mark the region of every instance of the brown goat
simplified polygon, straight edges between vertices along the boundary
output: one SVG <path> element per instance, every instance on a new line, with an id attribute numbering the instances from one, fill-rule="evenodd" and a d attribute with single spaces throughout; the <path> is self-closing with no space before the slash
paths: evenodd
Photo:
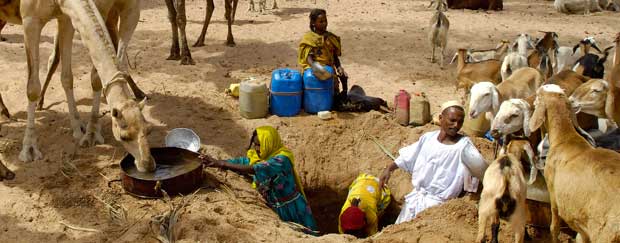
<path id="1" fill-rule="evenodd" d="M 492 59 L 479 62 L 468 63 L 467 64 L 465 60 L 467 56 L 467 49 L 459 49 L 456 56 L 452 59 L 458 58 L 457 67 L 457 88 L 464 88 L 467 94 L 473 84 L 484 81 L 488 81 L 496 84 L 500 83 L 501 79 L 500 68 L 502 63 L 498 60 Z"/>
<path id="2" fill-rule="evenodd" d="M 552 216 L 551 231 L 552 242 L 558 242 L 558 237 L 560 230 L 560 217 L 568 224 L 570 228 L 578 232 L 578 243 L 580 237 L 583 242 L 620 242 L 620 203 L 620 194 L 618 190 L 620 186 L 620 154 L 607 149 L 594 148 L 581 136 L 577 132 L 573 126 L 575 118 L 567 97 L 558 85 L 544 85 L 538 91 L 533 114 L 530 120 L 530 130 L 536 130 L 544 124 L 549 132 L 550 147 L 546 162 L 544 174 L 549 192 Z"/>

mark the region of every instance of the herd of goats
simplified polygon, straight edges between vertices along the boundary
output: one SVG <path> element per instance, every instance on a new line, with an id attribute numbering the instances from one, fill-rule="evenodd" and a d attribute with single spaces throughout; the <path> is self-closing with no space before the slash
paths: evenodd
<path id="1" fill-rule="evenodd" d="M 488 50 L 459 49 L 452 60 L 457 62 L 457 86 L 465 90 L 469 100 L 467 116 L 473 119 L 483 115 L 491 121 L 491 135 L 505 142 L 500 156 L 486 171 L 481 194 L 478 242 L 484 241 L 486 224 L 493 224 L 493 236 L 496 240 L 500 218 L 508 219 L 512 225 L 516 242 L 523 242 L 525 221 L 526 186 L 536 180 L 537 171 L 543 171 L 550 197 L 552 240 L 557 241 L 560 228 L 560 218 L 578 233 L 577 239 L 586 242 L 620 242 L 620 203 L 620 143 L 617 126 L 620 122 L 620 39 L 620 32 L 610 47 L 600 50 L 593 37 L 587 37 L 572 46 L 560 46 L 558 33 L 545 31 L 541 38 L 533 39 L 527 34 L 521 34 L 513 41 L 502 40 L 496 48 Z M 98 125 L 100 100 L 103 94 L 111 111 L 113 135 L 134 158 L 138 171 L 153 171 L 155 167 L 146 137 L 147 127 L 142 111 L 144 101 L 138 102 L 144 95 L 128 73 L 124 54 L 139 19 L 140 0 L 0 0 L 0 31 L 6 22 L 23 25 L 28 68 L 27 96 L 29 101 L 27 123 L 19 159 L 25 162 L 43 158 L 38 148 L 35 127 L 35 109 L 42 107 L 43 93 L 57 66 L 61 64 L 61 82 L 67 98 L 73 135 L 83 145 L 92 145 L 103 140 Z M 92 72 L 93 107 L 87 125 L 83 125 L 79 118 L 73 93 L 73 78 L 71 66 L 72 40 L 77 29 L 94 65 Z M 185 35 L 186 22 L 184 0 L 165 0 L 172 26 L 173 40 L 169 59 L 180 60 L 182 64 L 193 64 Z M 440 61 L 443 68 L 443 57 L 448 37 L 449 21 L 444 12 L 449 5 L 442 0 L 434 0 L 435 11 L 430 22 L 429 40 L 433 48 L 431 61 L 435 61 L 435 48 L 441 48 Z M 39 77 L 39 43 L 43 26 L 51 19 L 58 20 L 58 29 L 54 41 L 54 48 L 49 60 L 45 84 L 42 89 Z M 228 25 L 227 45 L 235 45 L 231 30 L 238 0 L 225 0 Z M 204 45 L 204 37 L 214 8 L 213 0 L 207 0 L 207 12 L 202 32 L 195 46 Z M 0 162 L 0 180 L 13 178 L 14 174 Z M 8 119 L 10 115 L 0 96 L 1 115 Z M 525 180 L 524 170 L 521 161 L 530 168 L 529 182 Z M 611 54 L 613 61 L 607 61 Z"/>
<path id="2" fill-rule="evenodd" d="M 601 51 L 593 37 L 586 37 L 573 46 L 560 46 L 558 33 L 552 32 L 543 32 L 543 37 L 534 39 L 522 32 L 514 41 L 502 40 L 494 49 L 484 50 L 459 49 L 452 60 L 457 62 L 457 87 L 463 89 L 468 99 L 468 119 L 478 119 L 482 115 L 491 122 L 490 135 L 504 142 L 497 159 L 490 165 L 485 174 L 479 209 L 479 228 L 477 242 L 485 242 L 486 225 L 491 224 L 493 243 L 497 238 L 500 217 L 509 220 L 515 235 L 515 242 L 522 242 L 525 234 L 527 186 L 533 184 L 539 171 L 543 173 L 549 195 L 551 211 L 551 235 L 553 242 L 557 242 L 560 229 L 560 218 L 572 229 L 577 232 L 577 242 L 620 242 L 620 171 L 620 133 L 617 127 L 620 122 L 620 47 L 620 33 L 615 37 L 614 44 Z M 431 2 L 436 8 L 429 25 L 429 41 L 432 47 L 431 62 L 435 61 L 435 48 L 441 49 L 441 59 L 448 39 L 449 20 L 443 12 L 447 9 L 447 4 L 441 0 Z M 529 179 L 526 180 L 524 165 L 530 168 Z M 611 54 L 613 61 L 607 61 Z"/>

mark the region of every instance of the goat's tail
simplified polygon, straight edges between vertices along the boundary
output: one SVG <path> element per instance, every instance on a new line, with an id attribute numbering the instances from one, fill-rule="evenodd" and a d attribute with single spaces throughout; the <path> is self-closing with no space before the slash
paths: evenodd
<path id="1" fill-rule="evenodd" d="M 499 160 L 501 173 L 503 178 L 502 184 L 503 192 L 501 196 L 495 200 L 495 205 L 501 219 L 502 218 L 507 218 L 512 215 L 515 210 L 516 204 L 516 198 L 513 198 L 510 194 L 510 183 L 512 175 L 512 161 L 506 156 Z"/>

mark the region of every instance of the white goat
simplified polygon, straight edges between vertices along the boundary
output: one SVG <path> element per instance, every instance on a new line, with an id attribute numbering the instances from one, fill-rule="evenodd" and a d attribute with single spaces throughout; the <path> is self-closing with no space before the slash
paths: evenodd
<path id="1" fill-rule="evenodd" d="M 620 154 L 607 149 L 594 148 L 582 137 L 577 132 L 572 125 L 577 121 L 567 97 L 558 85 L 544 85 L 537 92 L 534 111 L 529 124 L 531 130 L 536 130 L 544 124 L 548 130 L 550 147 L 546 162 L 544 174 L 549 192 L 552 216 L 551 231 L 552 242 L 558 242 L 558 237 L 560 230 L 560 216 L 568 224 L 570 228 L 578 232 L 578 241 L 589 242 L 620 242 L 620 203 L 620 190 L 620 176 Z"/>
<path id="2" fill-rule="evenodd" d="M 527 48 L 534 48 L 531 38 L 528 34 L 521 33 L 523 34 L 519 34 L 509 53 L 508 53 L 502 62 L 501 71 L 502 80 L 506 80 L 512 73 L 520 68 L 528 66 L 527 55 Z M 515 49 L 518 51 L 515 54 Z"/>
<path id="3" fill-rule="evenodd" d="M 259 11 L 262 12 L 266 10 L 266 8 L 267 0 L 257 0 L 259 7 Z M 254 12 L 256 11 L 255 6 L 254 0 L 250 0 L 249 7 L 248 11 Z M 272 9 L 278 9 L 277 2 L 277 0 L 273 0 L 273 5 Z"/>
<path id="4" fill-rule="evenodd" d="M 471 88 L 470 97 L 469 110 L 471 118 L 475 119 L 482 113 L 487 112 L 487 119 L 492 120 L 499 109 L 500 104 L 505 100 L 512 98 L 525 98 L 534 94 L 543 81 L 543 77 L 537 69 L 526 67 L 518 70 L 509 78 L 496 86 L 492 83 L 488 82 L 481 82 L 476 84 Z"/>
<path id="5" fill-rule="evenodd" d="M 509 153 L 499 156 L 487 169 L 484 175 L 483 184 L 479 207 L 479 226 L 476 242 L 485 242 L 485 235 L 487 224 L 491 221 L 492 237 L 491 242 L 497 242 L 499 230 L 499 219 L 508 220 L 515 235 L 515 242 L 523 242 L 525 230 L 526 214 L 526 197 L 527 189 L 523 173 L 523 169 L 521 163 L 518 158 Z"/>
<path id="6" fill-rule="evenodd" d="M 502 60 L 504 55 L 507 51 L 509 47 L 510 42 L 506 40 L 501 40 L 499 44 L 493 49 L 483 50 L 476 50 L 468 49 L 467 54 L 468 56 L 467 61 L 470 62 L 477 62 L 486 60 L 495 59 Z"/>
<path id="7" fill-rule="evenodd" d="M 436 0 L 430 4 L 435 6 L 435 11 L 431 18 L 429 22 L 429 28 L 428 39 L 431 45 L 432 49 L 431 62 L 435 62 L 435 48 L 440 48 L 440 67 L 443 68 L 444 62 L 444 53 L 448 38 L 449 22 L 446 16 L 443 12 L 447 9 L 447 4 L 442 0 Z"/>

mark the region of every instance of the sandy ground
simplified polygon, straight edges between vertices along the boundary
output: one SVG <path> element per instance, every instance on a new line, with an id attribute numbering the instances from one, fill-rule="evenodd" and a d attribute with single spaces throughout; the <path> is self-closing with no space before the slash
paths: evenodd
<path id="1" fill-rule="evenodd" d="M 334 120 L 323 121 L 311 115 L 283 118 L 273 116 L 263 119 L 245 120 L 238 113 L 238 101 L 225 95 L 223 89 L 250 76 L 268 79 L 272 70 L 281 67 L 296 67 L 296 50 L 299 39 L 308 27 L 307 15 L 312 7 L 327 8 L 330 30 L 342 37 L 344 45 L 342 61 L 351 78 L 349 83 L 361 85 L 369 95 L 381 97 L 391 102 L 398 89 L 428 93 L 433 113 L 442 102 L 461 97 L 454 85 L 455 65 L 449 65 L 443 70 L 430 62 L 426 31 L 431 11 L 426 8 L 428 1 L 396 0 L 388 1 L 368 0 L 312 1 L 304 0 L 280 1 L 278 10 L 270 10 L 264 14 L 247 12 L 248 2 L 241 0 L 234 29 L 237 47 L 225 47 L 226 28 L 223 16 L 223 2 L 217 1 L 205 48 L 191 48 L 196 66 L 181 66 L 177 61 L 166 61 L 170 44 L 170 31 L 164 1 L 144 0 L 141 19 L 128 51 L 131 63 L 137 67 L 130 72 L 150 98 L 144 116 L 155 125 L 148 141 L 154 146 L 162 146 L 167 130 L 177 127 L 190 127 L 201 137 L 205 153 L 222 158 L 242 155 L 251 131 L 255 126 L 268 124 L 278 128 L 285 142 L 295 153 L 299 170 L 321 231 L 335 232 L 337 214 L 346 194 L 346 187 L 360 171 L 377 175 L 389 161 L 368 137 L 374 137 L 394 153 L 402 146 L 415 142 L 422 133 L 437 129 L 433 124 L 416 128 L 400 127 L 389 114 L 371 112 L 363 114 L 339 113 Z M 160 200 L 140 200 L 126 194 L 117 182 L 108 186 L 107 180 L 120 178 L 121 172 L 118 163 L 125 151 L 112 137 L 109 115 L 101 119 L 106 144 L 78 149 L 75 158 L 69 157 L 76 149 L 71 134 L 64 96 L 57 73 L 46 98 L 49 109 L 37 112 L 38 144 L 46 159 L 29 163 L 19 162 L 18 157 L 26 123 L 26 62 L 21 26 L 8 25 L 3 32 L 8 41 L 0 43 L 0 91 L 11 113 L 18 120 L 3 123 L 0 132 L 0 152 L 2 159 L 17 175 L 16 180 L 0 183 L 0 242 L 158 242 L 149 221 L 155 216 L 167 211 L 169 205 Z M 330 234 L 318 238 L 305 235 L 280 222 L 275 214 L 262 203 L 260 197 L 251 187 L 248 179 L 231 172 L 207 169 L 207 178 L 201 190 L 189 202 L 176 225 L 177 238 L 182 242 L 286 242 L 299 241 L 344 242 L 355 241 L 353 237 Z M 603 48 L 608 46 L 620 23 L 618 15 L 610 12 L 569 16 L 556 13 L 549 1 L 507 0 L 503 12 L 449 10 L 447 15 L 451 22 L 449 46 L 445 54 L 446 63 L 458 47 L 491 48 L 501 39 L 512 39 L 521 31 L 539 37 L 539 30 L 558 31 L 562 45 L 571 45 L 587 35 L 594 36 Z M 476 195 L 461 198 L 423 213 L 419 218 L 406 224 L 389 226 L 376 236 L 363 242 L 465 242 L 474 241 L 477 224 Z M 73 59 L 76 95 L 82 119 L 87 117 L 92 99 L 89 82 L 90 61 L 80 40 L 76 38 Z M 389 183 L 396 199 L 384 221 L 394 220 L 404 195 L 411 191 L 410 176 L 397 171 Z M 193 44 L 200 30 L 205 8 L 205 1 L 187 1 L 189 41 Z M 105 205 L 93 196 L 121 205 L 127 209 L 127 223 L 121 227 L 112 221 Z M 52 21 L 44 30 L 41 45 L 41 63 L 45 64 L 51 49 L 56 26 Z M 491 143 L 476 137 L 475 142 L 487 158 L 491 157 Z M 60 223 L 96 229 L 94 233 L 72 229 Z M 511 232 L 502 229 L 502 239 L 511 240 Z M 74 164 L 80 173 L 67 167 L 67 162 Z M 64 177 L 62 171 L 72 176 Z"/>

